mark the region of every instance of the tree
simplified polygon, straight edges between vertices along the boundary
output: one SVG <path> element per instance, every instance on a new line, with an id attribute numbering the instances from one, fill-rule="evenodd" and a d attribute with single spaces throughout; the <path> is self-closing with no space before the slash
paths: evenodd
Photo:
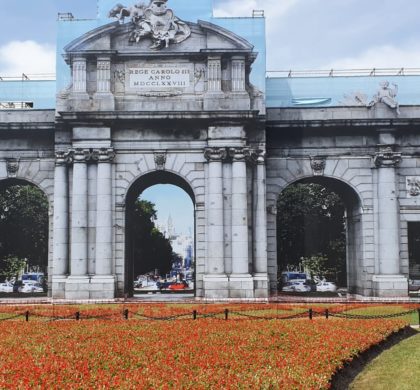
<path id="1" fill-rule="evenodd" d="M 134 261 L 134 275 L 142 274 L 159 269 L 160 273 L 164 274 L 168 273 L 171 268 L 172 262 L 172 248 L 170 242 L 156 227 L 154 222 L 157 218 L 157 214 L 154 203 L 145 200 L 137 199 L 134 205 L 133 213 L 131 222 L 132 226 L 132 234 L 133 246 L 132 246 Z"/>
<path id="2" fill-rule="evenodd" d="M 4 270 L 8 265 L 4 262 L 8 258 L 27 259 L 27 263 L 31 267 L 37 266 L 46 271 L 48 260 L 48 201 L 43 192 L 33 185 L 27 184 L 13 184 L 6 186 L 0 187 L 0 270 Z"/>
<path id="3" fill-rule="evenodd" d="M 345 278 L 346 241 L 345 230 L 345 205 L 336 193 L 321 185 L 312 183 L 308 184 L 299 183 L 290 186 L 279 196 L 278 205 L 277 224 L 278 228 L 277 235 L 279 271 L 284 270 L 287 265 L 300 265 L 301 259 L 322 258 L 327 259 L 322 263 L 323 271 L 338 277 L 343 273 Z"/>

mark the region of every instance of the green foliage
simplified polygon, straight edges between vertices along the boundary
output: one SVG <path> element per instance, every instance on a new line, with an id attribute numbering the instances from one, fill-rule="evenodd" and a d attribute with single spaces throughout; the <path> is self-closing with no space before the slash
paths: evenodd
<path id="1" fill-rule="evenodd" d="M 143 274 L 152 271 L 157 268 L 161 274 L 165 274 L 171 269 L 172 253 L 172 248 L 169 240 L 155 227 L 155 221 L 157 218 L 157 212 L 153 203 L 146 200 L 137 199 L 135 203 L 131 220 L 132 236 L 132 247 L 134 259 L 134 275 Z"/>
<path id="2" fill-rule="evenodd" d="M 344 218 L 345 210 L 345 205 L 337 194 L 325 187 L 315 183 L 305 184 L 299 183 L 290 186 L 284 190 L 278 200 L 277 229 L 278 254 L 279 270 L 283 270 L 287 264 L 298 266 L 302 257 L 314 267 L 315 272 L 323 272 L 329 274 L 334 274 L 334 279 L 338 279 L 341 285 L 345 284 L 345 261 L 346 251 L 345 222 Z"/>
<path id="3" fill-rule="evenodd" d="M 0 270 L 8 267 L 4 260 L 9 258 L 28 259 L 28 265 L 32 267 L 38 266 L 42 269 L 46 270 L 48 258 L 48 200 L 41 190 L 32 185 L 24 184 L 15 184 L 1 187 L 0 188 Z"/>
<path id="4" fill-rule="evenodd" d="M 22 259 L 15 256 L 9 256 L 3 259 L 3 264 L 2 275 L 4 279 L 10 280 L 11 278 L 15 278 L 17 279 L 20 273 L 23 272 L 27 263 L 26 259 Z"/>

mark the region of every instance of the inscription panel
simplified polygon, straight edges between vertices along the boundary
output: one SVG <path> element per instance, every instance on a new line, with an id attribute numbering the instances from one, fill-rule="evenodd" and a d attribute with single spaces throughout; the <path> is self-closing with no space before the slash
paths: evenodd
<path id="1" fill-rule="evenodd" d="M 141 66 L 131 67 L 128 69 L 129 77 L 129 88 L 132 89 L 142 91 L 164 90 L 171 89 L 183 89 L 191 87 L 192 70 L 191 67 L 185 66 L 158 66 L 149 65 L 147 66 Z"/>

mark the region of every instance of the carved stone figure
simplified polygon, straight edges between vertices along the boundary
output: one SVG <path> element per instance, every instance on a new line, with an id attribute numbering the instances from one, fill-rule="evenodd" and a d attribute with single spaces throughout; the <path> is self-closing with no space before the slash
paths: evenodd
<path id="1" fill-rule="evenodd" d="M 149 48 L 157 50 L 169 47 L 170 43 L 179 43 L 185 40 L 191 35 L 191 31 L 189 27 L 186 23 L 175 17 L 172 10 L 167 8 L 167 0 L 151 0 L 148 6 L 143 3 L 139 3 L 130 7 L 126 7 L 121 4 L 117 4 L 109 13 L 109 17 L 116 17 L 122 24 L 127 16 L 134 25 L 134 30 L 130 33 L 129 41 L 137 43 L 143 38 L 150 37 L 153 43 Z"/>
<path id="2" fill-rule="evenodd" d="M 375 106 L 377 103 L 381 102 L 393 109 L 396 109 L 397 115 L 400 115 L 399 104 L 396 98 L 398 91 L 398 86 L 395 84 L 391 84 L 395 87 L 391 89 L 389 81 L 384 81 L 379 84 L 380 88 L 371 101 L 367 105 L 368 108 Z"/>
<path id="3" fill-rule="evenodd" d="M 6 159 L 6 163 L 7 173 L 9 178 L 15 178 L 19 169 L 19 160 L 15 158 L 8 158 L 10 159 Z"/>
<path id="4" fill-rule="evenodd" d="M 406 180 L 406 184 L 407 192 L 409 197 L 416 197 L 420 195 L 420 177 L 407 177 Z"/>

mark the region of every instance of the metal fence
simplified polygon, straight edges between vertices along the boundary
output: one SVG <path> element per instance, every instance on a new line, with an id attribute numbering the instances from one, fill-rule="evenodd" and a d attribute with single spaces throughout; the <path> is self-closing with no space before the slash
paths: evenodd
<path id="1" fill-rule="evenodd" d="M 327 319 L 331 317 L 350 320 L 371 320 L 401 318 L 410 315 L 418 314 L 418 322 L 420 325 L 420 308 L 387 314 L 358 314 L 341 311 L 327 309 L 323 310 L 315 310 L 310 308 L 294 314 L 263 314 L 268 310 L 236 310 L 226 309 L 215 312 L 199 312 L 198 310 L 188 311 L 183 313 L 163 316 L 156 316 L 148 315 L 127 309 L 110 313 L 98 314 L 90 314 L 87 312 L 77 311 L 67 315 L 62 315 L 48 314 L 27 310 L 10 315 L 6 317 L 0 318 L 0 322 L 23 320 L 27 322 L 34 319 L 49 321 L 70 321 L 93 320 L 113 320 L 122 319 L 127 320 L 134 319 L 148 321 L 164 321 L 209 319 L 230 320 L 281 320 L 306 319 L 313 320 L 314 318 L 321 317 Z"/>

